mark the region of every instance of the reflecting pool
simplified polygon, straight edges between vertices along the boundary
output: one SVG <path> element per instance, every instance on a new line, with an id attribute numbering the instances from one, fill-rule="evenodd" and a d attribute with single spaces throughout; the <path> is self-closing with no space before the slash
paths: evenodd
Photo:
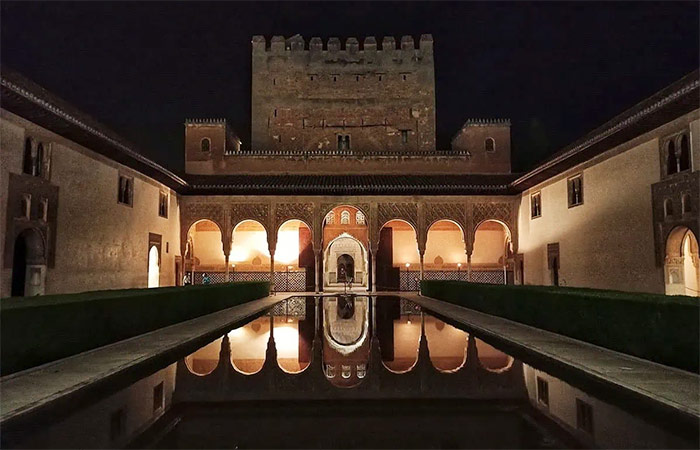
<path id="1" fill-rule="evenodd" d="M 131 384 L 55 420 L 20 434 L 11 444 L 27 448 L 87 447 L 188 448 L 568 448 L 591 447 L 622 448 L 698 448 L 696 429 L 677 423 L 674 419 L 647 415 L 635 406 L 601 395 L 595 388 L 561 377 L 501 350 L 494 340 L 479 336 L 401 297 L 335 296 L 294 297 L 243 323 L 189 355 L 183 355 Z"/>

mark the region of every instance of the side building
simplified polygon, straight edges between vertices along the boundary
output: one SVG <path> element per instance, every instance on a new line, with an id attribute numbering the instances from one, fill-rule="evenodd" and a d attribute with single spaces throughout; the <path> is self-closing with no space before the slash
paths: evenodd
<path id="1" fill-rule="evenodd" d="M 184 183 L 178 177 L 137 153 L 119 137 L 70 105 L 16 73 L 4 68 L 2 76 L 2 109 L 0 113 L 0 241 L 0 297 L 77 292 L 91 290 L 174 285 L 180 257 L 179 234 L 179 202 L 176 188 Z"/>

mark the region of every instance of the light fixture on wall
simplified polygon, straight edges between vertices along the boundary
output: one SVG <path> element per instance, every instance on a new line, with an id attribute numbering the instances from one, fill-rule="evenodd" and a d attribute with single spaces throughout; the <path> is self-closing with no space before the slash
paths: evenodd
<path id="1" fill-rule="evenodd" d="M 462 263 L 457 263 L 458 273 L 458 280 L 461 280 L 461 269 Z"/>
<path id="2" fill-rule="evenodd" d="M 234 264 L 232 264 L 232 281 L 235 281 L 235 269 L 236 265 Z"/>

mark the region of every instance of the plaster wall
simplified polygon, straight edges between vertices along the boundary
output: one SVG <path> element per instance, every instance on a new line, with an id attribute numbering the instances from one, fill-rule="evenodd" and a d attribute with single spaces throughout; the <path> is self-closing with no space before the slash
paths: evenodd
<path id="1" fill-rule="evenodd" d="M 428 230 L 424 260 L 426 268 L 433 266 L 437 269 L 443 268 L 443 266 L 452 270 L 456 270 L 456 263 L 462 263 L 466 271 L 466 248 L 464 243 L 462 231 L 458 228 L 451 230 Z M 435 259 L 439 256 L 443 261 L 443 265 L 435 265 Z"/>
<path id="2" fill-rule="evenodd" d="M 59 196 L 56 226 L 55 265 L 47 269 L 45 294 L 78 292 L 89 290 L 148 287 L 148 269 L 149 233 L 162 235 L 161 257 L 159 281 L 161 286 L 175 285 L 175 256 L 179 254 L 179 203 L 176 193 L 155 181 L 4 110 L 2 116 L 2 189 L 6 193 L 8 172 L 20 173 L 25 135 L 37 137 L 51 146 L 51 166 L 49 182 L 58 187 Z M 133 207 L 117 203 L 119 174 L 134 178 Z M 158 216 L 159 195 L 161 191 L 169 193 L 168 219 Z M 12 269 L 3 266 L 1 296 L 9 295 Z M 2 199 L 2 227 L 6 226 L 6 205 Z"/>
<path id="3" fill-rule="evenodd" d="M 524 254 L 525 284 L 550 285 L 550 275 L 547 259 L 547 244 L 559 242 L 560 260 L 559 276 L 561 285 L 645 292 L 664 293 L 662 269 L 655 266 L 651 189 L 651 185 L 659 180 L 659 159 L 657 138 L 648 136 L 623 151 L 603 160 L 593 160 L 523 192 L 519 217 L 519 252 Z M 567 199 L 567 178 L 578 173 L 583 173 L 583 204 L 569 209 Z M 530 194 L 541 191 L 542 207 L 541 217 L 530 219 Z"/>
<path id="4" fill-rule="evenodd" d="M 496 265 L 502 265 L 502 259 L 504 255 L 506 234 L 504 230 L 484 230 L 478 229 L 475 234 L 474 246 L 472 256 L 472 266 L 485 265 L 491 266 Z"/>

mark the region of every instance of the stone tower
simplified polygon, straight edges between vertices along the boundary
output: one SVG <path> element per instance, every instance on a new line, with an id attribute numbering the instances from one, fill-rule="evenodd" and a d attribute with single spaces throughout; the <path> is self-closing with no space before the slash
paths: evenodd
<path id="1" fill-rule="evenodd" d="M 344 151 L 356 153 L 371 153 L 383 151 L 413 152 L 435 150 L 435 85 L 432 35 L 423 34 L 417 49 L 411 36 L 403 36 L 398 49 L 394 37 L 384 37 L 379 49 L 375 37 L 365 37 L 361 50 L 357 38 L 348 38 L 342 50 L 339 38 L 329 38 L 325 46 L 321 38 L 311 38 L 307 48 L 303 37 L 296 35 L 288 39 L 274 35 L 268 48 L 265 36 L 254 36 L 252 42 L 252 150 L 309 151 Z"/>

